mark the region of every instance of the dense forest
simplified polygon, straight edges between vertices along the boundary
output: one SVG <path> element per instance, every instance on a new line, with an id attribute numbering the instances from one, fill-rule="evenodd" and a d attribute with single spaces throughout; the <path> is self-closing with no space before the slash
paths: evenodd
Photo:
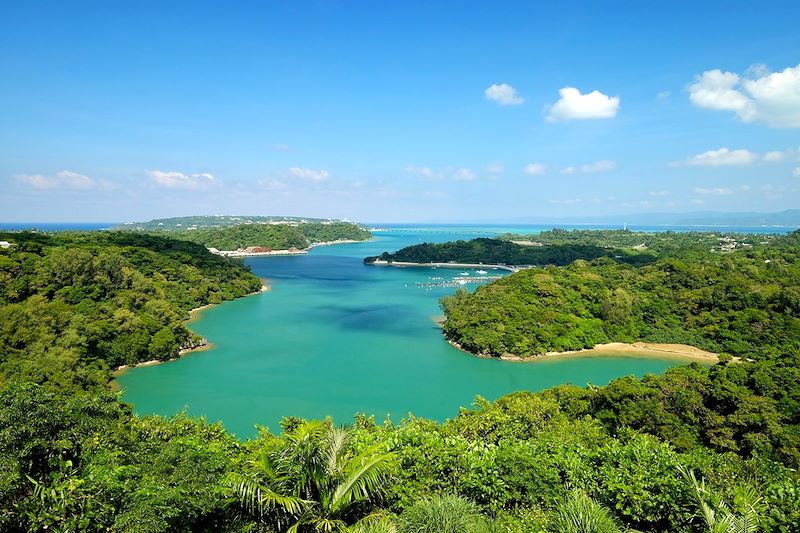
<path id="1" fill-rule="evenodd" d="M 469 241 L 462 240 L 443 243 L 424 243 L 403 248 L 393 253 L 385 252 L 381 255 L 364 258 L 364 262 L 368 264 L 376 261 L 424 263 L 462 263 L 499 264 L 512 266 L 525 265 L 567 265 L 578 259 L 590 260 L 602 257 L 610 257 L 619 261 L 637 264 L 647 263 L 654 260 L 654 255 L 633 250 L 627 251 L 603 247 L 596 244 L 572 243 L 547 246 L 524 246 L 505 240 L 486 238 L 477 238 Z"/>
<path id="2" fill-rule="evenodd" d="M 771 234 L 747 234 L 724 232 L 700 232 L 696 231 L 682 232 L 669 231 L 651 232 L 624 230 L 568 230 L 556 228 L 539 233 L 522 235 L 506 233 L 500 236 L 501 240 L 528 245 L 552 246 L 557 245 L 583 245 L 630 251 L 645 252 L 660 256 L 670 256 L 691 257 L 706 256 L 711 252 L 720 253 L 757 248 L 769 244 L 780 236 Z"/>
<path id="3" fill-rule="evenodd" d="M 492 355 L 509 354 L 526 357 L 548 352 L 590 348 L 599 343 L 641 341 L 690 344 L 710 351 L 760 359 L 788 351 L 795 354 L 800 348 L 800 231 L 773 241 L 770 245 L 727 254 L 710 254 L 698 259 L 674 258 L 668 255 L 651 264 L 634 266 L 603 258 L 592 261 L 577 261 L 564 268 L 550 267 L 525 270 L 481 287 L 471 294 L 463 290 L 441 301 L 447 318 L 443 326 L 447 337 L 471 352 Z"/>
<path id="4" fill-rule="evenodd" d="M 183 325 L 190 309 L 242 296 L 259 290 L 261 282 L 239 262 L 210 254 L 203 246 L 185 241 L 150 235 L 119 232 L 70 233 L 0 233 L 0 239 L 14 244 L 0 251 L 0 384 L 15 380 L 31 381 L 65 391 L 108 383 L 110 369 L 147 360 L 173 358 L 183 348 L 192 347 L 200 340 Z"/>
<path id="5" fill-rule="evenodd" d="M 192 230 L 155 232 L 154 234 L 165 234 L 174 238 L 183 239 L 198 243 L 210 248 L 221 250 L 236 250 L 254 246 L 275 250 L 304 249 L 315 243 L 345 240 L 363 241 L 371 238 L 370 232 L 359 225 L 347 222 L 319 223 L 309 222 L 295 225 L 285 224 L 246 224 L 217 228 L 200 228 Z"/>
<path id="6" fill-rule="evenodd" d="M 517 392 L 490 403 L 481 399 L 444 424 L 411 417 L 397 423 L 358 416 L 350 427 L 285 417 L 280 436 L 264 429 L 258 438 L 242 443 L 218 425 L 180 415 L 170 419 L 135 416 L 110 393 L 101 389 L 68 395 L 29 383 L 8 383 L 0 393 L 0 530 L 7 531 L 289 531 L 414 532 L 621 532 L 630 527 L 640 531 L 747 531 L 790 532 L 800 530 L 800 480 L 798 476 L 800 381 L 797 355 L 761 362 L 680 367 L 646 379 L 623 378 L 601 388 L 564 386 L 540 393 Z"/>
<path id="7" fill-rule="evenodd" d="M 539 393 L 518 392 L 491 402 L 479 398 L 444 424 L 409 416 L 400 422 L 357 415 L 350 425 L 285 417 L 280 428 L 262 429 L 258 438 L 242 442 L 219 425 L 181 415 L 171 418 L 135 416 L 107 386 L 110 366 L 175 352 L 191 335 L 180 322 L 191 307 L 243 295 L 258 288 L 259 282 L 242 264 L 212 255 L 201 245 L 159 236 L 112 232 L 51 234 L 17 233 L 0 235 L 15 245 L 0 252 L 0 531 L 111 531 L 144 532 L 199 531 L 302 532 L 546 532 L 699 531 L 800 532 L 800 358 L 795 330 L 780 347 L 774 339 L 758 360 L 736 364 L 724 360 L 710 369 L 694 364 L 669 370 L 664 375 L 619 379 L 604 387 L 565 385 Z M 720 278 L 716 299 L 736 291 L 763 317 L 772 318 L 778 308 L 762 311 L 758 306 L 785 292 L 785 306 L 797 305 L 783 281 L 796 276 L 797 233 L 759 251 L 719 256 L 717 268 L 675 260 L 676 290 L 702 273 L 692 295 L 704 296 L 703 283 Z M 599 283 L 595 268 L 619 269 L 620 275 L 661 268 L 662 261 L 637 267 L 602 258 L 561 268 L 531 269 L 505 279 L 564 271 L 583 279 L 587 287 Z M 485 320 L 503 317 L 499 305 Z M 455 307 L 472 303 L 462 294 Z M 744 272 L 754 277 L 742 287 Z M 724 272 L 734 274 L 728 286 Z"/>

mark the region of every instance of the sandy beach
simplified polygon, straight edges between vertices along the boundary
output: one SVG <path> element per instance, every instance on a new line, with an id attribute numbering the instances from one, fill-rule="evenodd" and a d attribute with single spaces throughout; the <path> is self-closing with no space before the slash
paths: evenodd
<path id="1" fill-rule="evenodd" d="M 718 355 L 714 353 L 705 351 L 690 345 L 678 344 L 636 342 L 637 343 L 624 343 L 618 342 L 599 344 L 592 348 L 587 349 L 557 352 L 553 351 L 538 355 L 523 358 L 512 354 L 505 354 L 499 357 L 474 353 L 467 350 L 455 342 L 448 340 L 451 345 L 464 352 L 477 357 L 499 359 L 505 361 L 527 363 L 536 362 L 548 359 L 566 357 L 595 357 L 602 356 L 655 357 L 707 364 L 714 364 L 718 362 Z M 732 361 L 739 361 L 736 357 Z"/>
<path id="2" fill-rule="evenodd" d="M 366 242 L 366 240 L 362 241 L 358 240 L 342 239 L 343 240 L 327 241 L 312 243 L 306 248 L 300 249 L 274 250 L 255 252 L 244 250 L 218 250 L 214 248 L 208 248 L 212 253 L 226 257 L 249 257 L 272 256 L 301 255 L 307 254 L 314 247 L 335 245 L 340 244 L 348 244 Z"/>

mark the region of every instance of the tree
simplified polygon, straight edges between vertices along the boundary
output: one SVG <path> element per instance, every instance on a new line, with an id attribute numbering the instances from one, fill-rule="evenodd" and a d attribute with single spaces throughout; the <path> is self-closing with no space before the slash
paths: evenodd
<path id="1" fill-rule="evenodd" d="M 367 515 L 370 505 L 382 497 L 385 485 L 394 467 L 394 456 L 373 447 L 357 451 L 352 445 L 353 428 L 334 427 L 330 421 L 305 422 L 288 429 L 281 438 L 264 438 L 257 458 L 249 462 L 245 473 L 233 473 L 230 482 L 244 510 L 273 525 L 279 531 L 303 531 L 310 530 L 326 532 L 340 531 Z"/>

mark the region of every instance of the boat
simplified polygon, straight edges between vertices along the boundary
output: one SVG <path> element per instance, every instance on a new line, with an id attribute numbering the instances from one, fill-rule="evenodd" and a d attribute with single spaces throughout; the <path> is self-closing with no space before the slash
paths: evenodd
<path id="1" fill-rule="evenodd" d="M 484 275 L 488 273 L 487 271 L 483 270 L 477 270 L 477 274 Z"/>
<path id="2" fill-rule="evenodd" d="M 460 273 L 459 274 L 459 275 L 464 276 L 469 276 L 469 273 L 467 272 L 462 272 Z"/>

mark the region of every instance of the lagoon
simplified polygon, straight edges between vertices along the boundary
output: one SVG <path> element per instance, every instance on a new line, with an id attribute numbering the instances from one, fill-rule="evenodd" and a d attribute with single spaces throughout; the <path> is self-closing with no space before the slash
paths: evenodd
<path id="1" fill-rule="evenodd" d="M 455 349 L 446 342 L 434 319 L 441 314 L 437 299 L 455 290 L 445 282 L 461 274 L 460 270 L 420 268 L 385 268 L 363 265 L 362 258 L 421 242 L 439 242 L 495 235 L 506 231 L 535 232 L 539 227 L 391 226 L 368 242 L 320 247 L 306 255 L 247 258 L 254 273 L 265 279 L 272 290 L 205 309 L 189 327 L 213 343 L 214 347 L 165 364 L 130 369 L 118 378 L 124 401 L 131 403 L 138 414 L 172 415 L 182 411 L 222 423 L 242 439 L 256 435 L 256 424 L 280 431 L 279 420 L 286 415 L 315 419 L 331 415 L 338 424 L 350 423 L 357 412 L 375 416 L 379 422 L 388 416 L 395 422 L 411 414 L 441 421 L 455 416 L 460 406 L 469 406 L 477 394 L 491 400 L 517 390 L 537 391 L 563 383 L 602 385 L 619 376 L 660 373 L 682 361 L 668 358 L 607 355 L 602 357 L 569 356 L 522 363 L 478 358 Z M 500 271 L 489 271 L 490 275 L 506 275 Z"/>

